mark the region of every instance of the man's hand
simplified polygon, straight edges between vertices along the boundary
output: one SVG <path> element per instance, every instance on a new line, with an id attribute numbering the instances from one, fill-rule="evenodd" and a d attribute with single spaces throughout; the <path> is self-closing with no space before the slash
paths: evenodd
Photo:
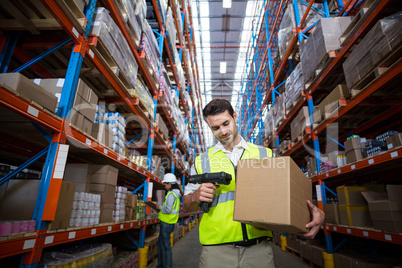
<path id="1" fill-rule="evenodd" d="M 311 230 L 307 233 L 301 235 L 307 239 L 313 239 L 320 229 L 321 226 L 325 219 L 325 213 L 316 206 L 314 205 L 308 200 L 307 202 L 310 212 L 313 217 L 312 221 L 306 224 L 306 228 Z"/>
<path id="2" fill-rule="evenodd" d="M 215 190 L 220 187 L 219 186 L 212 183 L 204 183 L 193 193 L 192 200 L 194 202 L 200 203 L 203 202 L 212 202 L 215 195 Z"/>

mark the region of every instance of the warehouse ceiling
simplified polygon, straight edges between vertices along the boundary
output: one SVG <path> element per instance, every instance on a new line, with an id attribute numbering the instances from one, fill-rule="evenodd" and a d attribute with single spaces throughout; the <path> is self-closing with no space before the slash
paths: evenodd
<path id="1" fill-rule="evenodd" d="M 231 102 L 234 109 L 238 106 L 241 100 L 241 80 L 245 78 L 248 71 L 246 68 L 248 55 L 253 55 L 252 42 L 253 33 L 258 33 L 261 20 L 263 15 L 262 8 L 264 1 L 252 0 L 232 0 L 231 8 L 223 8 L 223 0 L 192 0 L 192 12 L 194 31 L 197 49 L 197 60 L 199 72 L 200 87 L 204 106 L 213 98 L 224 98 Z M 226 62 L 227 67 L 226 73 L 220 73 L 220 62 Z"/>

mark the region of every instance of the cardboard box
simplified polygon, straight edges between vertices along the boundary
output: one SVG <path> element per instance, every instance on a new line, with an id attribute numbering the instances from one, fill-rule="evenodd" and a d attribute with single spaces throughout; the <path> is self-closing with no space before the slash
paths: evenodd
<path id="1" fill-rule="evenodd" d="M 87 164 L 75 164 L 67 163 L 66 165 L 64 174 L 63 179 L 65 181 L 71 182 L 76 184 L 76 191 L 79 192 L 88 192 L 92 169 L 91 170 L 91 165 Z"/>
<path id="2" fill-rule="evenodd" d="M 365 152 L 364 154 L 365 148 L 363 149 L 353 149 L 347 152 L 346 153 L 347 162 L 348 164 L 363 160 L 365 157 Z"/>
<path id="3" fill-rule="evenodd" d="M 109 126 L 109 125 L 102 123 L 94 123 L 92 126 L 91 136 L 93 137 L 100 143 L 107 147 L 111 147 L 113 143 L 113 133 Z"/>
<path id="4" fill-rule="evenodd" d="M 1 190 L 0 193 L 5 193 L 0 199 L 2 201 L 0 205 L 0 220 L 31 220 L 34 212 L 35 206 L 40 184 L 40 180 L 17 180 L 11 179 L 0 186 Z M 69 182 L 63 181 L 61 187 L 55 218 L 49 228 L 53 229 L 68 228 L 75 191 L 75 184 Z"/>
<path id="5" fill-rule="evenodd" d="M 366 138 L 356 137 L 354 137 L 349 139 L 344 142 L 345 150 L 347 152 L 348 152 L 355 149 L 364 149 L 365 147 Z"/>
<path id="6" fill-rule="evenodd" d="M 31 80 L 19 73 L 0 73 L 0 83 L 3 83 L 9 87 L 15 90 L 15 92 L 28 99 L 35 102 L 51 111 L 51 112 L 55 112 L 57 105 L 57 97 L 40 86 L 36 84 Z"/>
<path id="7" fill-rule="evenodd" d="M 370 216 L 369 210 L 367 206 L 362 206 L 358 207 L 354 206 L 343 206 L 339 205 L 339 210 L 341 222 L 342 225 L 354 226 L 363 227 L 370 227 L 372 226 L 372 222 Z"/>
<path id="8" fill-rule="evenodd" d="M 76 186 L 74 183 L 63 181 L 61 186 L 57 208 L 54 220 L 48 224 L 48 229 L 51 230 L 69 228 L 69 222 L 73 205 L 75 190 L 76 192 Z"/>
<path id="9" fill-rule="evenodd" d="M 305 224 L 310 221 L 310 214 L 307 204 L 307 200 L 312 200 L 312 186 L 310 181 L 290 157 L 280 157 L 276 158 L 240 160 L 237 167 L 236 190 L 234 208 L 234 220 L 249 224 L 261 228 L 288 232 L 293 233 L 306 232 Z M 264 205 L 264 209 L 260 208 Z"/>
<path id="10" fill-rule="evenodd" d="M 382 185 L 368 185 L 366 186 L 341 186 L 336 189 L 338 197 L 339 206 L 368 206 L 368 204 L 365 198 L 363 197 L 362 192 L 368 191 L 383 192 L 384 192 L 384 189 Z"/>
<path id="11" fill-rule="evenodd" d="M 109 165 L 93 165 L 92 167 L 91 182 L 93 184 L 97 183 L 100 184 L 106 184 L 114 186 L 116 186 L 117 182 L 118 174 L 118 169 L 115 168 Z"/>
<path id="12" fill-rule="evenodd" d="M 102 203 L 100 208 L 101 212 L 100 214 L 100 218 L 99 222 L 101 223 L 105 223 L 112 222 L 113 220 L 113 215 L 114 205 L 113 203 L 109 204 Z"/>
<path id="13" fill-rule="evenodd" d="M 83 124 L 81 130 L 85 133 L 89 135 L 92 133 L 92 128 L 93 122 L 88 119 L 85 116 L 84 119 Z"/>
<path id="14" fill-rule="evenodd" d="M 104 204 L 112 204 L 114 203 L 115 195 L 115 186 L 106 184 L 92 183 L 90 183 L 89 186 L 89 192 L 92 193 L 101 195 L 101 203 Z"/>
<path id="15" fill-rule="evenodd" d="M 326 250 L 326 249 L 322 247 L 314 245 L 312 245 L 310 246 L 311 262 L 320 267 L 324 267 L 323 257 L 322 253 L 327 251 Z"/>
<path id="16" fill-rule="evenodd" d="M 390 137 L 386 140 L 387 149 L 390 150 L 396 148 L 400 146 L 402 146 L 402 133 L 398 133 Z"/>
<path id="17" fill-rule="evenodd" d="M 54 94 L 58 93 L 62 93 L 62 90 L 64 85 L 65 79 L 63 78 L 52 78 L 48 79 L 34 79 L 34 82 L 44 88 L 48 91 Z M 92 91 L 85 83 L 82 79 L 78 79 L 78 82 L 76 91 L 76 95 L 78 95 L 82 97 L 85 102 L 88 102 L 90 93 Z"/>
<path id="18" fill-rule="evenodd" d="M 341 223 L 340 219 L 339 210 L 338 204 L 323 204 L 323 209 L 325 213 L 325 219 L 326 223 L 340 224 Z"/>

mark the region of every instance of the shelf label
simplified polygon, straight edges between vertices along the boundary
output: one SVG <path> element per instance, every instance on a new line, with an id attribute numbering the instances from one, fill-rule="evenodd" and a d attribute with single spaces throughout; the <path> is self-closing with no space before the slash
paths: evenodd
<path id="1" fill-rule="evenodd" d="M 391 158 L 397 157 L 398 156 L 398 152 L 396 151 L 390 154 L 391 156 Z"/>
<path id="2" fill-rule="evenodd" d="M 336 231 L 337 231 L 337 227 L 333 227 L 333 230 Z"/>
<path id="3" fill-rule="evenodd" d="M 368 164 L 373 164 L 374 163 L 374 159 L 370 159 L 368 162 Z"/>
<path id="4" fill-rule="evenodd" d="M 91 229 L 91 235 L 95 235 L 97 231 L 95 227 L 94 229 Z"/>
<path id="5" fill-rule="evenodd" d="M 351 229 L 347 229 L 347 233 L 351 234 Z"/>
<path id="6" fill-rule="evenodd" d="M 45 245 L 52 244 L 54 241 L 54 236 L 49 236 L 45 238 L 45 244 L 44 242 Z"/>
<path id="7" fill-rule="evenodd" d="M 39 113 L 39 110 L 34 108 L 33 107 L 29 105 L 27 111 L 28 113 L 35 117 L 38 117 Z"/>
<path id="8" fill-rule="evenodd" d="M 330 229 L 329 226 L 326 226 L 326 229 L 329 230 Z"/>
<path id="9" fill-rule="evenodd" d="M 384 235 L 385 239 L 385 240 L 390 241 L 392 241 L 392 236 L 390 235 L 386 235 L 388 234 Z"/>
<path id="10" fill-rule="evenodd" d="M 23 246 L 23 250 L 34 248 L 35 243 L 35 239 L 30 239 L 32 240 L 27 240 L 25 241 Z"/>
<path id="11" fill-rule="evenodd" d="M 338 169 L 337 172 L 339 175 L 341 173 L 341 169 Z"/>
<path id="12" fill-rule="evenodd" d="M 356 168 L 355 165 L 352 165 L 351 168 L 353 170 Z"/>
<path id="13" fill-rule="evenodd" d="M 69 232 L 68 239 L 74 239 L 76 236 L 76 232 Z"/>
<path id="14" fill-rule="evenodd" d="M 326 173 L 326 177 L 329 177 L 329 175 L 330 174 Z"/>
<path id="15" fill-rule="evenodd" d="M 128 162 L 128 166 L 131 167 L 132 167 L 132 163 L 130 162 Z"/>
<path id="16" fill-rule="evenodd" d="M 363 235 L 367 237 L 369 236 L 369 233 L 367 231 L 363 231 Z"/>
<path id="17" fill-rule="evenodd" d="M 78 39 L 79 35 L 79 34 L 75 27 L 73 27 L 72 30 L 73 33 Z"/>
<path id="18" fill-rule="evenodd" d="M 86 139 L 86 144 L 89 146 L 91 146 L 91 140 L 87 138 Z"/>
<path id="19" fill-rule="evenodd" d="M 94 52 L 90 49 L 89 48 L 89 52 L 88 52 L 91 57 L 94 58 Z"/>
<path id="20" fill-rule="evenodd" d="M 130 227 L 133 227 L 133 223 L 130 223 Z"/>
<path id="21" fill-rule="evenodd" d="M 108 231 L 110 232 L 112 230 L 112 226 L 108 226 Z"/>
<path id="22" fill-rule="evenodd" d="M 121 224 L 120 227 L 120 229 L 124 229 L 124 224 Z"/>
<path id="23" fill-rule="evenodd" d="M 118 156 L 117 159 L 119 162 L 121 160 L 120 156 Z"/>
<path id="24" fill-rule="evenodd" d="M 108 154 L 108 150 L 106 149 L 104 149 L 104 154 L 108 155 L 106 154 Z"/>
<path id="25" fill-rule="evenodd" d="M 322 201 L 321 189 L 321 185 L 316 185 L 317 200 L 318 201 Z"/>

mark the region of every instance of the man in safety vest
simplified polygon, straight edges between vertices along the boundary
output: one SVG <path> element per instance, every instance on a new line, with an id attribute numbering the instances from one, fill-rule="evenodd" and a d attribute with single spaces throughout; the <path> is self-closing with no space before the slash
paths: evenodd
<path id="1" fill-rule="evenodd" d="M 170 239 L 170 235 L 174 230 L 174 226 L 177 222 L 179 217 L 180 206 L 181 190 L 175 175 L 171 173 L 166 173 L 162 181 L 165 187 L 168 192 L 166 196 L 164 201 L 163 206 L 156 206 L 159 211 L 158 217 L 160 221 L 160 232 L 158 242 L 158 268 L 172 268 L 172 251 Z"/>
<path id="2" fill-rule="evenodd" d="M 201 202 L 213 202 L 209 212 L 203 215 L 199 228 L 200 242 L 203 246 L 199 267 L 220 267 L 274 267 L 272 248 L 268 242 L 272 237 L 272 232 L 238 222 L 233 221 L 235 182 L 236 168 L 239 160 L 272 157 L 271 149 L 255 145 L 247 142 L 239 135 L 236 123 L 237 117 L 230 103 L 223 99 L 214 99 L 203 109 L 203 117 L 218 141 L 216 145 L 197 157 L 191 171 L 191 175 L 224 171 L 232 175 L 232 181 L 230 185 L 217 186 L 211 183 L 195 184 L 188 184 L 185 189 L 184 204 L 187 211 L 196 211 Z M 303 237 L 313 239 L 324 220 L 324 213 L 308 200 L 307 204 L 313 216 L 313 220 L 305 226 L 311 230 Z"/>

